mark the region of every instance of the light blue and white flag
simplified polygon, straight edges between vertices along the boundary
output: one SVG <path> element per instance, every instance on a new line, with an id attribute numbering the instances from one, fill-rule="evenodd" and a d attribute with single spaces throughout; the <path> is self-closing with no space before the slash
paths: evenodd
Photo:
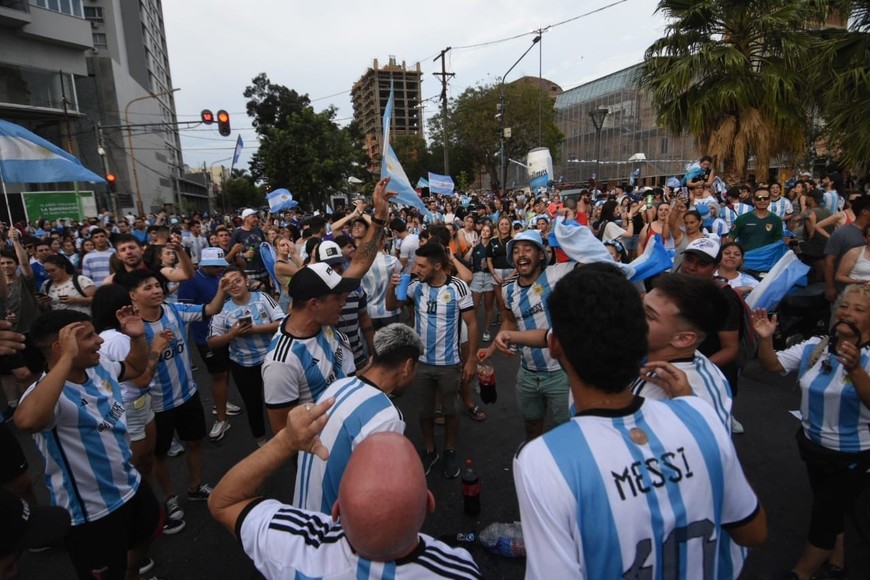
<path id="1" fill-rule="evenodd" d="M 239 160 L 243 147 L 243 141 L 241 135 L 239 134 L 236 142 L 232 162 L 233 168 Z"/>
<path id="2" fill-rule="evenodd" d="M 744 256 L 744 262 L 743 269 L 756 272 L 769 272 L 780 259 L 789 251 L 785 243 L 780 240 L 771 244 L 766 245 L 746 252 Z"/>
<path id="3" fill-rule="evenodd" d="M 633 170 L 630 177 L 629 185 L 633 187 L 635 184 L 640 175 L 640 168 L 638 167 Z"/>
<path id="4" fill-rule="evenodd" d="M 631 282 L 637 282 L 642 281 L 669 270 L 673 267 L 673 261 L 671 253 L 665 247 L 659 234 L 655 234 L 648 242 L 643 253 L 627 265 L 633 271 L 627 276 Z"/>
<path id="5" fill-rule="evenodd" d="M 429 183 L 425 178 L 421 177 L 420 177 L 416 185 L 416 189 L 430 188 L 429 187 Z"/>
<path id="6" fill-rule="evenodd" d="M 388 189 L 397 192 L 396 203 L 417 208 L 424 215 L 431 219 L 431 215 L 420 197 L 412 186 L 399 160 L 390 144 L 390 124 L 394 103 L 394 92 L 391 80 L 391 92 L 385 110 L 383 120 L 383 149 L 381 167 L 381 177 L 391 177 Z"/>
<path id="7" fill-rule="evenodd" d="M 333 214 L 334 212 L 333 208 L 328 204 L 325 205 L 325 210 L 327 214 Z"/>
<path id="8" fill-rule="evenodd" d="M 104 183 L 104 178 L 84 167 L 78 159 L 52 143 L 16 124 L 0 120 L 0 175 L 3 181 L 11 183 L 42 183 L 75 182 L 74 181 Z"/>
<path id="9" fill-rule="evenodd" d="M 280 188 L 269 192 L 266 196 L 266 200 L 269 206 L 271 212 L 276 212 L 293 208 L 298 205 L 298 202 L 294 200 L 290 191 L 284 188 Z"/>
<path id="10" fill-rule="evenodd" d="M 259 249 L 260 255 L 265 268 L 269 274 L 274 284 L 274 288 L 281 288 L 281 284 L 275 272 L 275 265 L 277 258 L 275 247 L 266 242 L 261 242 Z"/>
<path id="11" fill-rule="evenodd" d="M 430 192 L 433 193 L 447 195 L 453 195 L 455 186 L 454 182 L 450 176 L 436 174 L 428 171 L 428 179 Z"/>
<path id="12" fill-rule="evenodd" d="M 761 283 L 748 294 L 745 301 L 750 308 L 764 308 L 770 310 L 775 308 L 787 293 L 805 277 L 811 268 L 802 262 L 793 251 L 788 250 L 776 263 L 764 278 Z"/>

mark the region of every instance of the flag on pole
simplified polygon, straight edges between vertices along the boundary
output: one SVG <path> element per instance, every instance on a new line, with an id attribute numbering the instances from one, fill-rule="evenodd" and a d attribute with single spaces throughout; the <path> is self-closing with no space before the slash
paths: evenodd
<path id="1" fill-rule="evenodd" d="M 416 189 L 420 189 L 427 188 L 429 187 L 429 183 L 425 178 L 421 177 L 420 177 L 416 185 Z"/>
<path id="2" fill-rule="evenodd" d="M 764 308 L 769 310 L 775 308 L 788 292 L 804 278 L 811 268 L 802 262 L 793 251 L 788 250 L 775 264 L 764 278 L 761 283 L 748 294 L 744 302 L 751 308 Z"/>
<path id="3" fill-rule="evenodd" d="M 428 174 L 429 189 L 431 193 L 450 195 L 454 193 L 455 186 L 451 177 L 446 175 L 441 175 L 430 172 Z"/>
<path id="4" fill-rule="evenodd" d="M 288 189 L 280 188 L 269 192 L 266 196 L 266 200 L 269 206 L 271 212 L 277 212 L 283 210 L 290 209 L 298 205 L 298 202 L 294 200 Z"/>
<path id="5" fill-rule="evenodd" d="M 54 144 L 16 124 L 0 120 L 0 177 L 4 182 L 21 183 L 91 182 L 106 183 L 104 178 L 84 167 L 78 159 Z"/>
<path id="6" fill-rule="evenodd" d="M 390 144 L 390 124 L 394 102 L 394 89 L 391 81 L 391 89 L 383 117 L 383 148 L 381 168 L 381 177 L 391 177 L 389 189 L 397 192 L 396 203 L 417 208 L 423 215 L 431 218 L 431 214 L 411 184 L 399 160 Z"/>
<path id="7" fill-rule="evenodd" d="M 238 162 L 242 151 L 243 145 L 243 141 L 241 135 L 239 134 L 236 142 L 233 156 L 232 165 L 233 167 Z"/>
<path id="8" fill-rule="evenodd" d="M 332 213 L 333 215 L 334 211 L 332 207 L 328 204 L 326 204 L 325 209 L 326 213 L 331 215 Z"/>

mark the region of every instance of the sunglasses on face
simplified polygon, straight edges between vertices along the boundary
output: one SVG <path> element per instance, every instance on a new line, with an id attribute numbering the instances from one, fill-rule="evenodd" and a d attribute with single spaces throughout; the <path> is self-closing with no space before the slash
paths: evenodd
<path id="1" fill-rule="evenodd" d="M 756 196 L 754 199 L 757 201 L 769 201 L 771 197 L 767 196 Z"/>

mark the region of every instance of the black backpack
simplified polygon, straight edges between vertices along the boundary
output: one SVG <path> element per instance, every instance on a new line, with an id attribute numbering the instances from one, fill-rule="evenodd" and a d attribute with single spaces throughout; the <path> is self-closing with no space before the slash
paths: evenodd
<path id="1" fill-rule="evenodd" d="M 78 293 L 82 296 L 86 296 L 82 288 L 78 279 L 78 275 L 74 274 L 71 277 L 75 288 Z M 50 278 L 45 285 L 45 293 L 48 294 L 53 283 L 53 282 Z"/>

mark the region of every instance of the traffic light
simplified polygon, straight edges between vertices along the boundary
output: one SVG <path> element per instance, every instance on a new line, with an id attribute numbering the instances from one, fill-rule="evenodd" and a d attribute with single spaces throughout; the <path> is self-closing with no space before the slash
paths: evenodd
<path id="1" fill-rule="evenodd" d="M 231 134 L 230 121 L 230 117 L 228 112 L 224 110 L 219 110 L 217 113 L 217 118 L 219 134 L 222 136 L 228 136 Z"/>
<path id="2" fill-rule="evenodd" d="M 209 125 L 214 122 L 214 115 L 211 110 L 206 109 L 201 112 L 201 122 L 204 124 Z"/>
<path id="3" fill-rule="evenodd" d="M 107 173 L 105 177 L 107 184 L 107 191 L 110 193 L 116 193 L 116 189 L 117 179 L 115 174 L 111 173 Z"/>

